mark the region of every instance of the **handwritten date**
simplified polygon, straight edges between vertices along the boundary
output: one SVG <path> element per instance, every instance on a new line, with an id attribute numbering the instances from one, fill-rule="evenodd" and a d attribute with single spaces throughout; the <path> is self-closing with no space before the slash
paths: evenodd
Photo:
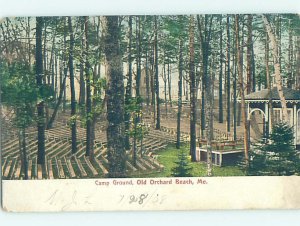
<path id="1" fill-rule="evenodd" d="M 163 195 L 159 194 L 155 191 L 151 193 L 146 193 L 148 192 L 138 194 L 120 195 L 119 205 L 120 204 L 127 204 L 125 203 L 132 204 L 136 204 L 142 206 L 144 206 L 150 202 L 150 203 L 155 204 L 162 204 L 166 199 L 166 195 Z"/>

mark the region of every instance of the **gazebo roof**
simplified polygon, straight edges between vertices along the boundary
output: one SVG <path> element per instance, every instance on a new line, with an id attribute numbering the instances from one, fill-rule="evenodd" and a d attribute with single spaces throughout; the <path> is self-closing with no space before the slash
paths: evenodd
<path id="1" fill-rule="evenodd" d="M 249 102 L 254 101 L 268 101 L 270 96 L 270 93 L 268 89 L 264 89 L 259 91 L 251 93 L 245 96 L 245 100 Z M 294 90 L 289 88 L 283 87 L 283 93 L 286 100 L 292 101 L 296 101 L 296 102 L 300 101 L 300 91 L 298 90 Z M 272 98 L 272 100 L 280 100 L 279 93 L 278 95 L 277 87 L 273 87 L 271 90 Z"/>

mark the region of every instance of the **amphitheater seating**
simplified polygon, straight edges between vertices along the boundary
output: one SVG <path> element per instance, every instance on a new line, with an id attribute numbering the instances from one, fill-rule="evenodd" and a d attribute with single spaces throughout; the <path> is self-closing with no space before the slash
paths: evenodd
<path id="1" fill-rule="evenodd" d="M 69 127 L 66 125 L 67 121 L 63 119 L 54 123 L 54 127 L 45 131 L 45 170 L 42 170 L 41 166 L 37 164 L 37 151 L 38 147 L 37 140 L 37 133 L 35 128 L 28 128 L 26 135 L 26 148 L 28 168 L 28 175 L 29 179 L 54 179 L 77 178 L 89 178 L 106 177 L 108 174 L 109 163 L 107 157 L 107 152 L 106 123 L 97 123 L 95 131 L 94 154 L 94 159 L 85 156 L 86 140 L 86 130 L 80 127 L 80 123 L 78 123 L 77 134 L 77 152 L 74 154 L 71 153 L 71 135 Z M 148 132 L 145 136 L 142 143 L 140 142 L 137 143 L 137 157 L 136 164 L 133 163 L 130 151 L 126 160 L 126 172 L 142 175 L 154 171 L 160 171 L 165 168 L 154 158 L 160 151 L 165 149 L 168 144 L 176 142 L 176 132 L 163 126 L 161 130 L 156 130 L 150 126 Z M 3 179 L 24 179 L 24 175 L 19 147 L 19 138 L 11 135 L 11 139 L 4 139 L 2 146 L 2 169 Z M 182 133 L 182 141 L 186 140 L 187 134 Z"/>

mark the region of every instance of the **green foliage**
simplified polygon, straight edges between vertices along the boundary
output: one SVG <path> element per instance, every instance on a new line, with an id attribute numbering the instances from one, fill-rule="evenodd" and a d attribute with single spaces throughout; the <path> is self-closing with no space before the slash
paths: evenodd
<path id="1" fill-rule="evenodd" d="M 97 93 L 95 93 L 91 96 L 93 104 L 91 112 L 87 114 L 86 111 L 86 105 L 84 104 L 80 106 L 79 105 L 77 106 L 79 109 L 81 120 L 80 119 L 81 125 L 81 126 L 86 127 L 87 120 L 92 121 L 95 116 L 97 117 L 98 116 L 104 111 L 103 98 L 103 94 L 107 87 L 107 83 L 105 78 L 93 79 L 95 78 L 91 77 L 91 87 L 97 90 Z M 70 118 L 70 125 L 72 122 L 72 118 Z M 75 120 L 79 117 L 77 115 Z"/>
<path id="2" fill-rule="evenodd" d="M 79 117 L 78 115 L 74 115 L 70 117 L 68 121 L 68 125 L 70 129 L 71 128 L 73 124 L 74 125 L 75 124 Z"/>
<path id="3" fill-rule="evenodd" d="M 175 177 L 190 177 L 193 175 L 191 174 L 192 168 L 189 163 L 187 157 L 185 153 L 181 150 L 182 151 L 178 154 L 178 158 L 175 162 L 176 166 L 171 169 L 172 173 L 171 175 Z"/>
<path id="4" fill-rule="evenodd" d="M 293 175 L 299 173 L 300 165 L 299 156 L 293 144 L 294 137 L 294 133 L 293 128 L 288 125 L 284 123 L 277 123 L 273 128 L 268 142 L 263 142 L 258 146 L 256 146 L 256 150 L 250 152 L 251 159 L 248 174 L 251 175 L 267 175 L 272 176 Z"/>
<path id="5" fill-rule="evenodd" d="M 127 105 L 125 106 L 125 110 L 130 113 L 131 113 L 131 117 L 130 122 L 131 120 L 132 124 L 130 127 L 131 129 L 128 131 L 125 132 L 131 137 L 133 137 L 139 141 L 141 141 L 145 136 L 148 132 L 148 128 L 145 124 L 141 119 L 143 115 L 141 104 L 142 100 L 142 98 L 138 97 L 132 97 L 134 98 L 130 98 Z"/>
<path id="6" fill-rule="evenodd" d="M 35 114 L 36 104 L 38 100 L 38 89 L 35 82 L 35 75 L 31 72 L 29 66 L 21 62 L 15 62 L 9 66 L 3 61 L 1 64 L 2 71 L 1 76 L 2 80 L 1 84 L 2 96 L 2 100 L 3 104 L 13 109 L 15 114 L 13 120 L 14 124 L 19 128 L 25 128 L 29 126 L 35 119 Z"/>

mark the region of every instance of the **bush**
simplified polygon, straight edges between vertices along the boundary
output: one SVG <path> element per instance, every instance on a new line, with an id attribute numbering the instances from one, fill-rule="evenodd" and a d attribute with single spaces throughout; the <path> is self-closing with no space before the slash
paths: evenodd
<path id="1" fill-rule="evenodd" d="M 279 123 L 274 125 L 268 141 L 262 142 L 256 146 L 254 150 L 250 152 L 250 163 L 248 173 L 250 175 L 262 175 L 275 176 L 290 175 L 294 175 L 298 173 L 300 168 L 299 167 L 300 163 L 298 154 L 293 143 L 294 139 L 294 132 L 292 127 L 285 123 Z"/>
<path id="2" fill-rule="evenodd" d="M 178 155 L 178 159 L 179 160 L 175 161 L 176 166 L 170 170 L 172 171 L 171 176 L 176 177 L 190 177 L 192 176 L 190 172 L 191 172 L 192 168 L 192 167 L 189 166 L 188 160 L 186 155 L 182 150 Z"/>

